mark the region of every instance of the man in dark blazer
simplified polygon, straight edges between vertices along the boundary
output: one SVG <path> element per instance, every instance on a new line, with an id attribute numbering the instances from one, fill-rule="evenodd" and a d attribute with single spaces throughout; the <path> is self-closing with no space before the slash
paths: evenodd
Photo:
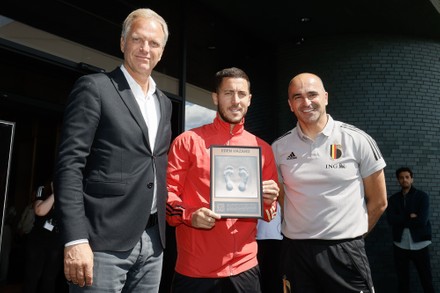
<path id="1" fill-rule="evenodd" d="M 55 204 L 61 224 L 61 231 L 64 243 L 64 271 L 71 292 L 157 292 L 159 287 L 165 238 L 166 174 L 167 154 L 171 138 L 171 101 L 157 88 L 151 76 L 152 71 L 161 58 L 168 36 L 168 28 L 163 18 L 150 9 L 139 9 L 132 12 L 124 21 L 120 44 L 124 57 L 124 63 L 112 72 L 93 74 L 81 77 L 75 84 L 66 107 L 56 169 L 55 184 Z"/>
<path id="2" fill-rule="evenodd" d="M 414 187 L 413 182 L 413 171 L 408 167 L 402 167 L 396 170 L 396 177 L 401 187 L 401 191 L 395 193 L 388 199 L 387 219 L 392 228 L 393 240 L 393 248 L 395 267 L 397 275 L 398 285 L 397 293 L 410 293 L 410 262 L 413 262 L 418 272 L 423 289 L 425 293 L 434 293 L 435 291 L 433 284 L 429 248 L 432 238 L 432 230 L 429 218 L 429 198 L 428 194 L 421 190 Z"/>

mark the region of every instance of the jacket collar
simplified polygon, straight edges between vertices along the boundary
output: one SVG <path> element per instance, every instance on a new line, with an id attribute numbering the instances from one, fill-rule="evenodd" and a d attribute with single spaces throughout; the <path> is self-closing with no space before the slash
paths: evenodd
<path id="1" fill-rule="evenodd" d="M 411 187 L 409 191 L 404 195 L 401 189 L 401 192 L 400 190 L 401 195 L 407 197 L 415 193 L 416 191 L 416 189 L 412 184 Z"/>
<path id="2" fill-rule="evenodd" d="M 220 117 L 218 111 L 217 113 L 213 123 L 215 128 L 223 132 L 224 130 L 232 135 L 234 135 L 242 133 L 244 130 L 244 123 L 245 119 L 244 118 L 237 124 L 235 124 L 231 132 L 230 127 L 231 124 L 222 120 Z"/>

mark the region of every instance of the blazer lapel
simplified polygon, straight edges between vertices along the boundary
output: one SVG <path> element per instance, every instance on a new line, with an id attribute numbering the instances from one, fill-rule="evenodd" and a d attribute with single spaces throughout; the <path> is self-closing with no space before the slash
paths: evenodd
<path id="1" fill-rule="evenodd" d="M 148 128 L 143 117 L 135 98 L 125 77 L 119 67 L 108 74 L 112 83 L 115 87 L 116 91 L 119 95 L 125 104 L 132 115 L 134 119 L 141 129 L 143 133 L 146 142 L 151 152 L 151 148 L 149 143 Z"/>
<path id="2" fill-rule="evenodd" d="M 158 89 L 156 89 L 156 94 L 159 104 L 161 117 L 158 125 L 158 129 L 157 131 L 158 135 L 156 136 L 155 149 L 160 146 L 163 140 L 164 136 L 160 134 L 163 134 L 164 126 L 166 125 L 164 124 L 167 120 L 167 115 L 168 115 L 165 102 L 165 99 L 169 99 Z"/>

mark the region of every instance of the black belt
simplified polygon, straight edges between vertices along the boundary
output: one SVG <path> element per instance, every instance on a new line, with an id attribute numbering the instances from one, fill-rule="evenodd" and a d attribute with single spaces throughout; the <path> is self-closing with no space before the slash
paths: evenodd
<path id="1" fill-rule="evenodd" d="M 146 227 L 147 228 L 145 229 L 150 228 L 154 226 L 158 223 L 158 218 L 157 213 L 153 213 L 155 214 L 150 214 Z"/>

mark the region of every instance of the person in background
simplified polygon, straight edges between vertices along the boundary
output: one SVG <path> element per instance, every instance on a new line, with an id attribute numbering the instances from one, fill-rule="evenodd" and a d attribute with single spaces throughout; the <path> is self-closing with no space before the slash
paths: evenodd
<path id="1" fill-rule="evenodd" d="M 291 79 L 288 88 L 288 103 L 298 122 L 294 128 L 283 135 L 272 144 L 282 184 L 280 197 L 284 199 L 282 232 L 284 236 L 283 243 L 283 270 L 285 289 L 295 293 L 334 292 L 374 292 L 374 288 L 364 242 L 364 238 L 373 228 L 387 207 L 387 198 L 384 171 L 385 161 L 374 139 L 363 131 L 353 126 L 333 119 L 326 111 L 328 96 L 322 81 L 317 75 L 310 73 L 302 73 Z"/>
<path id="2" fill-rule="evenodd" d="M 29 233 L 26 240 L 26 250 L 23 293 L 58 293 L 57 288 L 57 279 L 62 270 L 63 260 L 63 248 L 59 238 L 58 227 L 54 211 L 54 196 L 52 182 L 49 182 L 44 185 L 38 187 L 36 193 L 34 205 L 35 218 L 33 228 Z"/>
<path id="3" fill-rule="evenodd" d="M 281 232 L 282 213 L 281 202 L 278 202 L 276 217 L 269 222 L 259 218 L 257 225 L 257 233 L 256 237 L 258 246 L 258 250 L 257 257 L 261 274 L 261 285 L 262 293 L 270 293 L 283 292 L 283 284 L 281 270 L 281 253 L 283 236 Z"/>
<path id="4" fill-rule="evenodd" d="M 172 105 L 170 99 L 157 87 L 150 74 L 161 59 L 168 37 L 168 27 L 163 18 L 151 9 L 140 8 L 131 12 L 124 21 L 120 41 L 120 48 L 124 56 L 123 64 L 111 72 L 87 75 L 77 79 L 65 110 L 55 178 L 55 202 L 61 224 L 64 247 L 64 274 L 70 286 L 70 292 L 158 292 L 160 282 L 165 242 L 166 168 L 168 151 L 171 140 L 171 123 Z"/>
<path id="5" fill-rule="evenodd" d="M 275 217 L 277 197 L 279 193 L 278 180 L 274 158 L 270 145 L 244 129 L 244 119 L 251 101 L 250 82 L 248 76 L 243 70 L 234 67 L 223 69 L 216 73 L 212 99 L 217 108 L 217 113 L 213 122 L 185 132 L 178 136 L 173 142 L 170 149 L 167 176 L 168 199 L 167 204 L 167 220 L 170 225 L 176 227 L 177 258 L 172 286 L 172 293 L 187 292 L 247 292 L 261 292 L 259 279 L 260 275 L 257 258 L 256 228 L 257 218 L 224 218 L 210 209 L 210 147 L 214 145 L 260 147 L 262 159 L 262 189 L 264 205 L 264 219 L 268 221 Z M 232 169 L 225 167 L 225 187 L 232 192 L 243 189 L 248 175 L 231 165 Z M 229 172 L 242 173 L 244 177 L 237 186 L 228 176 L 233 176 Z"/>
<path id="6" fill-rule="evenodd" d="M 425 293 L 431 293 L 435 292 L 433 284 L 430 260 L 429 246 L 431 243 L 432 235 L 431 224 L 429 218 L 429 197 L 427 193 L 413 186 L 413 171 L 408 167 L 402 167 L 396 170 L 396 177 L 401 187 L 400 191 L 393 194 L 388 200 L 387 219 L 392 228 L 394 259 L 398 282 L 398 293 L 410 293 L 410 262 L 413 262 L 418 273 L 422 286 Z"/>

